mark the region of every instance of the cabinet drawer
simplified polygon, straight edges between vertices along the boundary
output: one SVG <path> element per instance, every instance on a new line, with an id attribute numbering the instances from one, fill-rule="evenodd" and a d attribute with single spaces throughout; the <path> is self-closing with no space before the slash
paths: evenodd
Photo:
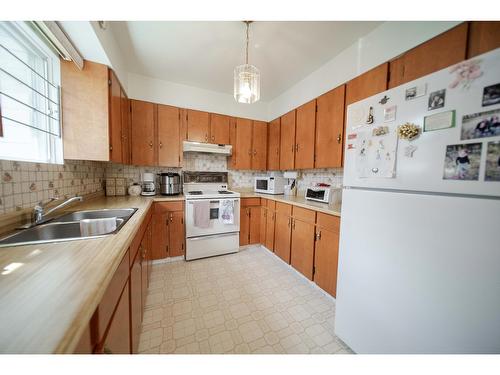
<path id="1" fill-rule="evenodd" d="M 316 223 L 318 227 L 321 227 L 332 231 L 338 233 L 340 230 L 340 217 L 335 216 L 318 212 L 317 215 L 317 219 Z"/>
<path id="2" fill-rule="evenodd" d="M 250 198 L 241 198 L 241 207 L 256 206 L 260 206 L 261 203 L 260 198 L 254 197 Z"/>
<path id="3" fill-rule="evenodd" d="M 296 219 L 315 224 L 316 215 L 316 211 L 311 210 L 302 208 L 300 207 L 294 206 L 292 216 Z"/>
<path id="4" fill-rule="evenodd" d="M 184 208 L 183 201 L 173 201 L 171 202 L 155 202 L 154 205 L 154 213 L 161 213 L 167 211 L 182 211 Z"/>
<path id="5" fill-rule="evenodd" d="M 99 342 L 102 339 L 117 305 L 125 285 L 129 276 L 129 251 L 127 251 L 116 271 L 100 303 L 97 308 L 98 322 L 98 330 Z"/>
<path id="6" fill-rule="evenodd" d="M 289 217 L 292 213 L 292 205 L 284 203 L 278 202 L 276 202 L 276 212 L 282 214 L 288 215 Z"/>

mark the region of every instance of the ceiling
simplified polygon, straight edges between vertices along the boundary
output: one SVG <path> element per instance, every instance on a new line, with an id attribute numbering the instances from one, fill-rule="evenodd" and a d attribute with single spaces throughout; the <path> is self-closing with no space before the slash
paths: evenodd
<path id="1" fill-rule="evenodd" d="M 233 68 L 245 62 L 245 23 L 237 21 L 116 21 L 108 24 L 122 52 L 127 57 L 128 71 L 168 81 L 231 94 L 233 90 Z M 258 21 L 250 25 L 249 63 L 258 67 L 261 73 L 261 100 L 270 101 L 301 80 L 382 23 L 380 22 L 292 22 Z"/>

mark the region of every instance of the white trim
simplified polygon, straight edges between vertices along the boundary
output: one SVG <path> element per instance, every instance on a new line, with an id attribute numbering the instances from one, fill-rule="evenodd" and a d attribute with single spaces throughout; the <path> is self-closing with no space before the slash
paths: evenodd
<path id="1" fill-rule="evenodd" d="M 185 260 L 185 257 L 183 256 L 179 256 L 175 257 L 169 257 L 152 261 L 152 263 L 153 265 L 160 264 L 176 262 Z"/>

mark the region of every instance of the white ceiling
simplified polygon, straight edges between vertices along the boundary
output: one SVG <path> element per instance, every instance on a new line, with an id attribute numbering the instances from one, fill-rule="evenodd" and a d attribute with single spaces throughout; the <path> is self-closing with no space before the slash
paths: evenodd
<path id="1" fill-rule="evenodd" d="M 245 24 L 238 21 L 116 21 L 108 24 L 116 39 L 124 56 L 128 59 L 127 64 L 130 72 L 173 82 L 231 94 L 233 90 L 233 68 L 245 62 Z M 279 95 L 378 26 L 382 22 L 290 22 L 258 21 L 250 25 L 249 63 L 259 67 L 261 74 L 261 100 L 270 101 Z"/>

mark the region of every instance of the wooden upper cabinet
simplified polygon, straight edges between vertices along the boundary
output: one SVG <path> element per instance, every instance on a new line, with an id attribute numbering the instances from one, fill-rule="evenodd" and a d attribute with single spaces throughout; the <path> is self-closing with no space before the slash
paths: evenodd
<path id="1" fill-rule="evenodd" d="M 122 163 L 127 164 L 131 164 L 131 153 L 130 146 L 131 148 L 130 131 L 130 104 L 129 100 L 127 96 L 123 90 L 121 90 L 121 123 L 122 145 Z"/>
<path id="2" fill-rule="evenodd" d="M 389 63 L 386 62 L 358 76 L 350 81 L 346 85 L 346 107 L 351 104 L 386 90 L 387 86 L 388 73 Z"/>
<path id="3" fill-rule="evenodd" d="M 131 122 L 132 148 L 131 152 L 132 158 L 132 164 L 137 165 L 147 165 L 151 166 L 156 164 L 155 151 L 155 105 L 152 103 L 135 100 L 131 100 Z"/>
<path id="4" fill-rule="evenodd" d="M 110 156 L 109 111 L 109 98 L 108 69 L 106 65 L 85 61 L 84 70 L 79 70 L 73 62 L 61 60 L 61 82 L 63 143 L 64 159 L 109 161 Z"/>
<path id="5" fill-rule="evenodd" d="M 261 121 L 253 121 L 252 140 L 251 138 L 252 146 L 252 160 L 251 165 L 252 169 L 257 170 L 266 170 L 267 142 L 267 133 L 268 123 Z"/>
<path id="6" fill-rule="evenodd" d="M 234 150 L 234 154 L 235 160 L 233 160 L 233 169 L 239 169 L 250 170 L 252 167 L 252 146 L 251 142 L 253 125 L 252 127 L 252 120 L 240 118 L 237 118 L 235 125 L 235 141 L 233 145 Z"/>
<path id="7" fill-rule="evenodd" d="M 270 122 L 268 126 L 268 138 L 267 161 L 267 170 L 280 170 L 279 160 L 280 162 L 280 117 Z"/>
<path id="8" fill-rule="evenodd" d="M 316 111 L 316 100 L 312 100 L 296 109 L 296 129 L 295 138 L 296 142 L 295 161 L 295 169 L 309 169 L 314 168 L 314 157 L 315 135 L 315 125 L 316 121 L 315 117 Z"/>
<path id="9" fill-rule="evenodd" d="M 281 170 L 293 169 L 295 165 L 294 166 L 295 154 L 295 121 L 296 119 L 295 114 L 295 110 L 294 110 L 282 116 L 280 120 L 281 124 L 280 151 L 280 158 L 279 162 Z"/>
<path id="10" fill-rule="evenodd" d="M 200 111 L 188 109 L 187 112 L 187 140 L 191 141 L 200 142 L 209 142 L 209 113 L 207 112 Z"/>
<path id="11" fill-rule="evenodd" d="M 337 168 L 342 166 L 343 139 L 344 125 L 344 113 L 345 85 L 342 85 L 317 98 L 316 126 L 315 163 L 315 168 Z"/>
<path id="12" fill-rule="evenodd" d="M 122 113 L 121 109 L 122 105 L 121 95 L 122 91 L 118 80 L 114 72 L 110 69 L 108 69 L 110 86 L 109 91 L 109 104 L 110 108 L 109 115 L 109 122 L 110 144 L 109 148 L 110 156 L 110 160 L 117 163 L 122 163 L 123 159 L 122 150 Z"/>
<path id="13" fill-rule="evenodd" d="M 158 165 L 168 167 L 180 167 L 181 158 L 180 156 L 181 152 L 180 127 L 180 112 L 179 108 L 165 105 L 157 105 L 158 151 Z"/>
<path id="14" fill-rule="evenodd" d="M 391 88 L 416 79 L 444 68 L 459 62 L 466 58 L 467 44 L 468 22 L 465 22 L 447 31 L 404 53 L 404 54 L 390 63 L 390 73 L 389 88 Z"/>
<path id="15" fill-rule="evenodd" d="M 500 21 L 473 21 L 469 23 L 468 48 L 467 58 L 471 58 L 478 55 L 500 47 Z"/>
<path id="16" fill-rule="evenodd" d="M 210 143 L 219 144 L 230 144 L 230 124 L 231 118 L 225 115 L 215 114 L 211 113 L 210 116 Z"/>

